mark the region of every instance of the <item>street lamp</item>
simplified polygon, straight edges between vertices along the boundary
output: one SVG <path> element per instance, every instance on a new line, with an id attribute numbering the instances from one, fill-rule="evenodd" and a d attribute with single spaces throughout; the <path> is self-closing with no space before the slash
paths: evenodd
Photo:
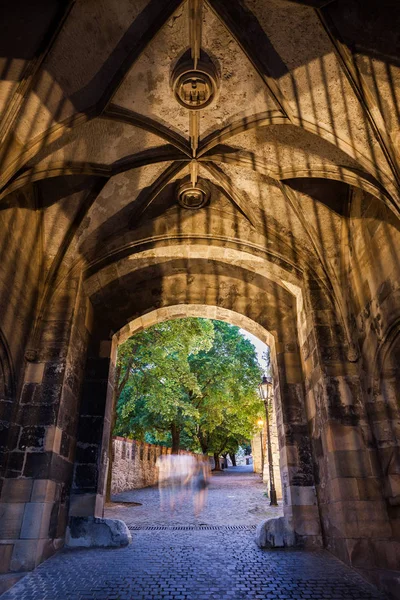
<path id="1" fill-rule="evenodd" d="M 263 427 L 264 423 L 262 419 L 257 420 L 257 424 L 260 428 L 260 438 L 261 458 L 261 477 L 263 477 L 264 467 L 264 459 L 263 440 Z"/>
<path id="2" fill-rule="evenodd" d="M 264 375 L 262 381 L 259 385 L 259 397 L 263 400 L 265 408 L 266 416 L 267 445 L 270 489 L 270 506 L 278 506 L 274 480 L 271 442 L 269 418 L 269 405 L 272 395 L 273 383 L 271 378 Z"/>

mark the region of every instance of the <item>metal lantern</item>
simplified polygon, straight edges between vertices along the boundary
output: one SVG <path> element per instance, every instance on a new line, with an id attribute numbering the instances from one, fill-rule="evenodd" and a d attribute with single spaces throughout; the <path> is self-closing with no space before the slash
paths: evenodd
<path id="1" fill-rule="evenodd" d="M 259 385 L 259 393 L 260 397 L 264 402 L 269 401 L 272 395 L 272 389 L 273 387 L 272 378 L 265 375 L 264 375 L 262 379 L 262 381 Z"/>

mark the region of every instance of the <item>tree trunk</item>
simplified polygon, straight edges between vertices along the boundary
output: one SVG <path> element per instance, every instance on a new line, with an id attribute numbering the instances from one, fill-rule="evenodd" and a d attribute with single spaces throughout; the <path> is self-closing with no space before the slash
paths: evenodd
<path id="1" fill-rule="evenodd" d="M 208 450 L 209 443 L 208 442 L 208 436 L 204 436 L 202 431 L 199 426 L 197 435 L 202 452 L 204 455 L 207 454 Z"/>
<path id="2" fill-rule="evenodd" d="M 218 453 L 214 453 L 214 457 L 215 465 L 214 471 L 220 471 L 222 470 L 220 464 L 219 454 Z"/>
<path id="3" fill-rule="evenodd" d="M 174 454 L 178 454 L 179 452 L 180 440 L 180 430 L 177 426 L 175 422 L 172 422 L 171 425 L 172 446 L 171 453 Z"/>
<path id="4" fill-rule="evenodd" d="M 236 457 L 234 453 L 229 453 L 230 458 L 231 458 L 233 468 L 234 467 L 238 466 L 236 464 Z"/>

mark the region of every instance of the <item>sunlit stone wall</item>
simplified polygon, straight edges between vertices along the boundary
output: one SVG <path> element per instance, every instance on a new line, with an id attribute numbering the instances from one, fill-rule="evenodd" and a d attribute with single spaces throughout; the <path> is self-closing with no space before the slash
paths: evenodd
<path id="1" fill-rule="evenodd" d="M 162 455 L 167 455 L 171 454 L 171 448 L 141 442 L 117 436 L 113 441 L 113 452 L 112 477 L 111 490 L 113 495 L 128 490 L 139 489 L 158 484 L 158 469 L 156 463 L 158 457 Z M 185 451 L 181 451 L 180 454 L 192 454 Z M 199 455 L 193 454 L 195 457 Z"/>

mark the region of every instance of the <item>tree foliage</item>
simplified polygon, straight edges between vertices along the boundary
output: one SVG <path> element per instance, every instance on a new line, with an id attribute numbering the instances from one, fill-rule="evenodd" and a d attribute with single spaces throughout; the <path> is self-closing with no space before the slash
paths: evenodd
<path id="1" fill-rule="evenodd" d="M 213 453 L 234 452 L 238 446 L 251 436 L 256 419 L 262 412 L 262 406 L 257 394 L 257 385 L 261 377 L 261 373 L 254 346 L 242 336 L 239 329 L 224 322 L 193 318 L 187 318 L 160 323 L 137 334 L 121 345 L 118 355 L 117 370 L 117 416 L 115 434 L 153 442 L 171 445 L 174 453 L 179 447 Z"/>
<path id="2" fill-rule="evenodd" d="M 118 435 L 133 436 L 137 439 L 144 439 L 146 432 L 152 433 L 156 441 L 164 441 L 169 433 L 172 437 L 175 431 L 181 431 L 187 419 L 198 414 L 190 401 L 188 390 L 197 390 L 196 376 L 191 372 L 188 358 L 200 351 L 209 349 L 212 345 L 214 333 L 212 323 L 207 320 L 193 318 L 168 321 L 149 328 L 137 334 L 121 345 L 117 361 L 118 393 L 116 431 Z"/>
<path id="3" fill-rule="evenodd" d="M 196 375 L 200 393 L 194 399 L 199 412 L 199 418 L 196 424 L 196 434 L 203 452 L 221 453 L 228 445 L 232 446 L 251 435 L 255 421 L 260 413 L 260 403 L 257 392 L 257 387 L 262 374 L 253 344 L 240 333 L 240 329 L 221 321 L 214 321 L 214 342 L 209 351 L 200 351 L 197 355 L 190 357 L 191 369 Z"/>

